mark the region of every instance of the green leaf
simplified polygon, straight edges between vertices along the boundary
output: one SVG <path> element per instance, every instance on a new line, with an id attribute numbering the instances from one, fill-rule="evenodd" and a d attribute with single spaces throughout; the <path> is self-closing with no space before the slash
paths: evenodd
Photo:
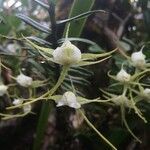
<path id="1" fill-rule="evenodd" d="M 38 150 L 42 149 L 40 147 L 42 143 L 43 139 L 42 139 L 44 136 L 44 132 L 40 132 L 40 131 L 44 131 L 44 129 L 46 129 L 48 118 L 50 112 L 52 107 L 50 101 L 43 101 L 41 112 L 39 120 L 41 121 L 38 122 L 37 129 L 37 135 L 35 135 L 39 138 L 35 138 L 35 142 L 34 140 L 35 143 L 33 147 L 33 150 Z"/>
<path id="2" fill-rule="evenodd" d="M 107 13 L 103 10 L 91 10 L 93 11 L 88 11 L 79 15 L 75 16 L 71 18 L 66 19 L 57 21 L 57 24 L 60 24 L 69 22 L 81 19 L 87 17 L 87 16 L 97 12 Z"/>
<path id="3" fill-rule="evenodd" d="M 111 55 L 112 53 L 116 51 L 116 49 L 107 53 L 97 54 L 87 53 L 83 53 L 82 56 L 82 60 L 93 60 L 103 57 Z"/>
<path id="4" fill-rule="evenodd" d="M 16 30 L 19 26 L 21 22 L 20 21 L 18 18 L 12 15 L 9 15 L 9 16 L 5 14 L 1 13 L 0 14 L 1 18 L 3 19 L 3 23 L 0 24 L 0 34 L 7 35 L 8 33 L 13 31 L 16 32 Z"/>
<path id="5" fill-rule="evenodd" d="M 49 9 L 49 5 L 48 5 L 40 0 L 33 0 L 36 2 L 44 8 L 48 10 Z"/>
<path id="6" fill-rule="evenodd" d="M 16 16 L 22 20 L 29 25 L 33 27 L 38 30 L 48 34 L 52 33 L 51 32 L 51 31 L 48 27 L 44 26 L 43 25 L 39 23 L 27 16 L 22 14 L 17 14 Z"/>
<path id="7" fill-rule="evenodd" d="M 52 55 L 53 51 L 53 49 L 49 48 L 42 47 L 35 44 L 28 39 L 29 38 L 24 37 L 27 42 L 32 46 L 39 51 L 45 52 L 46 53 L 50 55 Z"/>
<path id="8" fill-rule="evenodd" d="M 28 62 L 33 66 L 39 70 L 39 72 L 44 73 L 45 73 L 45 70 L 40 63 L 37 62 L 33 59 L 28 59 L 27 62 Z"/>
<path id="9" fill-rule="evenodd" d="M 96 43 L 95 45 L 91 45 L 88 50 L 93 53 L 100 53 L 105 51 L 98 45 Z"/>
<path id="10" fill-rule="evenodd" d="M 33 36 L 29 36 L 31 37 L 27 37 L 27 39 L 34 41 L 41 44 L 45 46 L 45 45 L 52 46 L 52 44 L 40 38 Z"/>
<path id="11" fill-rule="evenodd" d="M 46 81 L 35 80 L 37 81 L 33 81 L 31 87 L 33 88 L 42 87 L 47 84 L 44 82 Z"/>
<path id="12" fill-rule="evenodd" d="M 74 0 L 69 16 L 69 18 L 71 18 L 75 16 L 82 14 L 80 13 L 86 13 L 84 12 L 90 11 L 95 1 L 96 0 L 87 0 L 83 2 L 83 0 Z M 81 34 L 86 21 L 86 18 L 84 18 L 84 19 L 72 22 L 71 22 L 69 31 L 69 35 L 67 36 L 72 37 L 80 37 Z M 66 30 L 65 31 L 66 33 Z M 65 33 L 64 34 L 65 36 Z"/>
<path id="13" fill-rule="evenodd" d="M 95 46 L 93 45 L 98 45 L 96 43 L 90 40 L 82 38 L 76 38 L 72 37 L 67 39 L 70 41 L 76 41 L 85 43 Z M 63 43 L 65 40 L 65 38 L 63 38 L 58 41 L 59 43 Z"/>

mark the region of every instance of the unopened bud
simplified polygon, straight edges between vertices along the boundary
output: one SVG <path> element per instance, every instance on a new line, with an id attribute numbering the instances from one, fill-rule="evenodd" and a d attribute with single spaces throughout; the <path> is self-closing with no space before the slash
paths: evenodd
<path id="1" fill-rule="evenodd" d="M 63 106 L 66 105 L 73 108 L 77 109 L 81 107 L 80 103 L 77 102 L 77 99 L 74 93 L 69 91 L 67 93 L 66 91 L 62 97 L 62 99 L 58 102 L 57 107 Z"/>
<path id="2" fill-rule="evenodd" d="M 8 86 L 4 85 L 5 84 L 0 84 L 0 96 L 2 96 L 7 92 Z"/>
<path id="3" fill-rule="evenodd" d="M 32 78 L 21 73 L 21 74 L 17 76 L 16 80 L 21 86 L 26 87 L 30 86 L 31 85 L 33 80 L 32 79 Z"/>
<path id="4" fill-rule="evenodd" d="M 56 63 L 63 65 L 72 65 L 78 63 L 81 59 L 81 51 L 74 45 L 70 42 L 71 41 L 66 40 L 61 47 L 57 47 L 54 51 L 53 54 L 53 58 Z"/>
<path id="5" fill-rule="evenodd" d="M 145 58 L 146 56 L 142 53 L 142 49 L 141 51 L 132 53 L 131 58 L 131 60 L 134 66 L 137 67 L 141 68 L 144 67 L 146 63 Z"/>
<path id="6" fill-rule="evenodd" d="M 128 74 L 123 68 L 117 73 L 116 77 L 118 81 L 123 82 L 128 82 L 130 80 L 131 76 L 132 75 Z"/>

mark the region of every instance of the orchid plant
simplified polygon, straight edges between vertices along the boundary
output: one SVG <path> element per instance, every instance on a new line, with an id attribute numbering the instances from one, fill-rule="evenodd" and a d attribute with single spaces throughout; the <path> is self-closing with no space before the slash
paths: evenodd
<path id="1" fill-rule="evenodd" d="M 118 86 L 122 86 L 122 93 L 118 95 L 102 90 L 101 90 L 104 94 L 103 96 L 105 99 L 98 98 L 90 100 L 80 96 L 76 96 L 76 91 L 67 91 L 62 95 L 56 95 L 54 94 L 63 82 L 67 74 L 69 69 L 73 66 L 83 66 L 95 64 L 103 61 L 111 57 L 110 56 L 115 50 L 108 53 L 101 54 L 81 53 L 80 49 L 74 45 L 66 38 L 62 46 L 58 47 L 54 50 L 52 49 L 48 50 L 48 48 L 41 47 L 32 42 L 28 39 L 24 37 L 28 44 L 34 48 L 48 61 L 58 64 L 63 67 L 58 80 L 54 87 L 53 87 L 43 94 L 38 97 L 33 96 L 31 91 L 30 97 L 26 99 L 20 98 L 15 98 L 12 103 L 13 106 L 5 108 L 10 111 L 16 108 L 22 109 L 22 113 L 14 114 L 15 115 L 9 114 L 2 114 L 1 112 L 2 119 L 8 119 L 18 117 L 22 117 L 26 115 L 31 112 L 32 108 L 32 104 L 40 100 L 53 100 L 57 103 L 56 107 L 65 106 L 65 105 L 69 107 L 73 108 L 80 112 L 89 126 L 93 128 L 98 135 L 109 145 L 114 149 L 117 149 L 92 125 L 82 111 L 82 105 L 93 103 L 105 103 L 109 105 L 115 105 L 121 108 L 122 119 L 127 129 L 135 139 L 139 142 L 141 142 L 131 130 L 129 127 L 127 122 L 125 118 L 125 111 L 127 107 L 130 110 L 134 110 L 137 115 L 146 123 L 147 122 L 139 108 L 135 105 L 139 102 L 144 98 L 149 100 L 149 96 L 150 90 L 149 88 L 143 88 L 143 86 L 150 86 L 140 82 L 140 80 L 150 72 L 149 67 L 139 68 L 139 64 L 136 63 L 140 60 L 144 63 L 142 65 L 147 66 L 144 54 L 143 55 L 141 51 L 133 53 L 129 59 L 129 63 L 135 67 L 135 71 L 132 75 L 126 72 L 123 64 L 120 71 L 115 75 L 117 76 L 110 75 L 110 71 L 108 74 L 109 77 L 118 82 L 111 85 L 111 87 Z M 20 73 L 16 78 L 12 76 L 13 79 L 21 86 L 27 88 L 31 90 L 33 86 L 35 81 L 30 77 Z M 12 97 L 11 96 L 7 90 L 9 91 L 9 86 L 2 84 L 0 87 L 1 96 L 7 92 L 8 96 Z M 102 57 L 106 57 L 99 60 L 96 60 Z M 41 81 L 39 85 L 43 82 L 43 83 L 46 81 Z M 133 55 L 138 55 L 137 58 Z M 0 65 L 4 67 L 4 64 Z M 137 62 L 136 58 L 139 60 Z M 139 91 L 136 90 L 139 89 Z M 69 27 L 68 30 L 69 32 Z"/>
<path id="2" fill-rule="evenodd" d="M 46 47 L 40 46 L 39 44 L 35 43 L 27 37 L 22 36 L 21 40 L 25 42 L 25 45 L 34 50 L 35 53 L 41 56 L 44 61 L 47 61 L 49 64 L 58 65 L 61 70 L 57 81 L 54 85 L 50 86 L 51 82 L 49 79 L 43 80 L 38 80 L 35 78 L 22 72 L 20 67 L 18 73 L 14 75 L 10 75 L 10 78 L 14 80 L 12 83 L 5 85 L 1 80 L 0 85 L 0 96 L 8 96 L 11 100 L 11 106 L 6 107 L 6 110 L 0 114 L 3 120 L 22 117 L 30 113 L 32 114 L 32 108 L 36 102 L 41 101 L 54 101 L 57 107 L 67 106 L 73 109 L 81 115 L 89 126 L 113 149 L 116 150 L 118 149 L 108 140 L 104 136 L 101 132 L 97 130 L 94 126 L 88 119 L 85 114 L 83 105 L 89 105 L 92 103 L 104 104 L 108 106 L 120 107 L 122 121 L 129 132 L 135 139 L 137 141 L 141 143 L 141 141 L 132 131 L 127 123 L 125 115 L 127 110 L 135 111 L 133 112 L 146 123 L 148 123 L 142 112 L 138 106 L 139 103 L 144 100 L 150 104 L 150 89 L 148 84 L 142 82 L 142 79 L 150 75 L 150 65 L 146 59 L 146 57 L 143 53 L 143 47 L 140 51 L 132 53 L 130 57 L 126 55 L 126 62 L 122 62 L 121 68 L 116 75 L 112 75 L 109 70 L 108 74 L 109 78 L 115 83 L 111 84 L 107 89 L 99 89 L 103 94 L 103 96 L 92 99 L 88 99 L 84 96 L 78 95 L 76 90 L 72 83 L 72 90 L 67 90 L 62 94 L 56 92 L 60 87 L 63 83 L 66 77 L 69 76 L 69 71 L 73 68 L 88 66 L 100 63 L 112 57 L 112 56 L 117 50 L 117 48 L 112 51 L 98 54 L 86 53 L 82 53 L 82 50 L 79 49 L 77 45 L 73 44 L 69 39 L 68 35 L 69 31 L 69 25 L 68 25 L 65 39 L 62 44 L 57 46 L 56 48 Z M 25 99 L 19 90 L 15 90 L 21 88 L 28 91 L 28 95 Z M 40 87 L 46 87 L 45 91 L 38 94 L 34 91 Z M 0 61 L 0 67 L 9 70 L 10 68 Z M 111 89 L 116 88 L 116 87 L 122 89 L 118 92 L 111 92 Z M 135 71 L 128 72 L 131 67 Z M 128 64 L 125 69 L 125 63 Z"/>
<path id="3" fill-rule="evenodd" d="M 31 104 L 37 102 L 35 101 L 44 100 L 55 100 L 57 104 L 56 106 L 58 107 L 66 105 L 75 109 L 79 109 L 85 120 L 89 120 L 85 116 L 80 109 L 81 105 L 93 102 L 106 102 L 104 101 L 103 101 L 98 98 L 94 100 L 89 100 L 85 98 L 81 97 L 76 97 L 74 93 L 69 91 L 68 91 L 61 96 L 59 95 L 53 95 L 63 82 L 68 72 L 71 67 L 76 67 L 87 66 L 99 63 L 111 57 L 111 54 L 115 52 L 117 50 L 114 50 L 110 52 L 101 54 L 81 53 L 80 49 L 69 41 L 68 38 L 69 26 L 66 34 L 66 38 L 63 44 L 55 49 L 56 50 L 52 49 L 41 47 L 35 44 L 28 39 L 24 37 L 28 44 L 37 50 L 46 60 L 60 65 L 62 68 L 59 78 L 56 84 L 44 94 L 39 96 L 40 97 L 33 97 L 31 93 L 29 99 L 23 99 L 19 98 L 15 99 L 12 103 L 13 106 L 8 107 L 5 109 L 10 110 L 12 110 L 16 108 L 22 108 L 22 113 L 11 115 L 13 114 L 0 114 L 0 115 L 4 117 L 1 119 L 8 119 L 16 117 L 21 117 L 26 115 L 31 112 L 32 106 L 31 108 Z M 16 78 L 12 76 L 12 77 L 19 85 L 27 88 L 28 86 L 31 91 L 31 89 L 34 81 L 31 77 L 27 76 L 22 73 L 16 77 Z M 102 139 L 114 149 L 116 149 L 100 132 L 93 127 L 89 121 L 86 122 L 99 134 L 99 135 Z"/>

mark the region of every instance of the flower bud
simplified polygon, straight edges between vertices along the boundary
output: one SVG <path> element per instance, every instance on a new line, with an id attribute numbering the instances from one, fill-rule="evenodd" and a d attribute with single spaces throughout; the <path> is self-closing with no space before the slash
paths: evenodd
<path id="1" fill-rule="evenodd" d="M 54 51 L 52 55 L 53 55 L 53 58 L 56 63 L 63 65 L 72 65 L 78 63 L 81 59 L 81 51 L 74 45 L 70 42 L 71 41 L 66 40 L 61 47 L 57 47 Z"/>
<path id="2" fill-rule="evenodd" d="M 146 88 L 146 90 L 145 88 L 143 92 L 144 96 L 145 96 L 149 98 L 150 98 L 150 89 L 148 88 Z"/>
<path id="3" fill-rule="evenodd" d="M 23 100 L 19 99 L 13 99 L 15 100 L 11 103 L 14 105 L 19 105 L 23 103 Z"/>
<path id="4" fill-rule="evenodd" d="M 7 92 L 8 86 L 4 85 L 5 84 L 0 84 L 0 96 L 2 96 Z"/>
<path id="5" fill-rule="evenodd" d="M 117 80 L 121 82 L 128 82 L 130 80 L 131 76 L 132 75 L 128 74 L 123 68 L 117 73 L 116 78 Z"/>
<path id="6" fill-rule="evenodd" d="M 141 51 L 132 53 L 131 58 L 131 60 L 134 66 L 137 67 L 141 68 L 144 67 L 146 63 L 145 58 L 146 56 L 142 53 L 142 49 Z"/>
<path id="7" fill-rule="evenodd" d="M 16 80 L 21 86 L 26 87 L 30 86 L 31 85 L 33 80 L 32 79 L 32 78 L 21 73 L 21 74 L 17 76 Z"/>
<path id="8" fill-rule="evenodd" d="M 30 104 L 26 105 L 24 105 L 23 108 L 24 113 L 29 113 L 30 112 L 32 108 Z"/>
<path id="9" fill-rule="evenodd" d="M 81 107 L 80 103 L 78 103 L 75 95 L 73 92 L 68 91 L 67 93 L 66 91 L 62 97 L 62 99 L 58 102 L 57 107 L 63 106 L 66 105 L 73 108 L 77 109 Z"/>
<path id="10" fill-rule="evenodd" d="M 118 106 L 119 106 L 123 105 L 124 107 L 131 108 L 133 107 L 132 103 L 126 96 L 120 95 L 115 97 L 111 100 Z"/>

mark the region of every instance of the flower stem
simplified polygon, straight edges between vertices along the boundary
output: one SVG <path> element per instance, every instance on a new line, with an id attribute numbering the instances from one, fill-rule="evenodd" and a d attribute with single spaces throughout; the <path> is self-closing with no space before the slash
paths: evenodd
<path id="1" fill-rule="evenodd" d="M 56 84 L 49 92 L 49 96 L 53 95 L 53 94 L 58 88 L 62 83 L 64 81 L 65 77 L 66 76 L 69 69 L 69 66 L 63 66 L 60 76 Z"/>
<path id="2" fill-rule="evenodd" d="M 104 140 L 108 145 L 112 147 L 112 149 L 117 150 L 117 148 L 104 137 L 94 126 L 88 119 L 84 114 L 81 109 L 79 110 L 84 119 L 89 126 L 90 127 Z"/>
<path id="3" fill-rule="evenodd" d="M 36 136 L 33 147 L 33 150 L 41 150 L 41 147 L 42 141 L 44 138 L 44 134 L 47 124 L 48 118 L 50 111 L 51 106 L 49 101 L 44 101 L 42 107 L 38 123 L 37 127 Z M 64 80 L 66 75 L 67 75 L 68 69 L 69 71 L 69 66 L 63 66 L 60 76 L 56 84 L 48 93 L 49 95 L 48 94 L 49 98 L 52 94 L 53 96 L 54 91 L 55 93 L 56 91 Z"/>
<path id="4" fill-rule="evenodd" d="M 140 143 L 142 143 L 140 139 L 139 140 L 137 136 L 136 138 L 136 136 L 131 130 L 126 120 L 125 115 L 125 109 L 122 105 L 121 108 L 121 112 L 122 120 L 125 126 L 128 131 L 134 138 L 134 139 Z"/>

